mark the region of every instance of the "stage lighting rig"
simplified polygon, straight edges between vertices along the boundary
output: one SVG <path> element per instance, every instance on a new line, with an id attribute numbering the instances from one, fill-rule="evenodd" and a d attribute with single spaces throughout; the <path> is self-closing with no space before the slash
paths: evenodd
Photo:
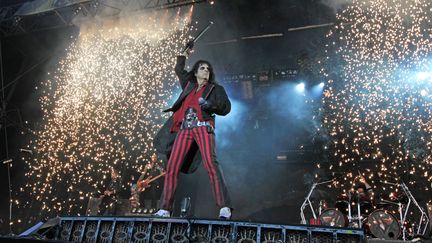
<path id="1" fill-rule="evenodd" d="M 14 35 L 54 28 L 62 28 L 75 25 L 78 21 L 92 21 L 96 17 L 115 17 L 124 14 L 132 14 L 139 11 L 152 9 L 156 10 L 180 7 L 200 3 L 206 2 L 206 0 L 124 0 L 120 1 L 116 0 L 71 0 L 67 1 L 61 0 L 52 0 L 48 4 L 46 0 L 33 0 L 33 1 L 17 4 L 0 8 L 0 33 L 6 36 Z M 133 9 L 130 9 L 130 6 L 137 6 Z"/>
<path id="2" fill-rule="evenodd" d="M 298 70 L 296 69 L 281 69 L 277 70 L 274 70 L 273 72 L 273 76 L 274 80 L 286 80 L 297 76 L 298 74 Z"/>
<path id="3" fill-rule="evenodd" d="M 262 71 L 254 73 L 248 73 L 230 74 L 226 74 L 223 78 L 224 82 L 229 83 L 236 83 L 244 81 L 249 81 L 254 82 L 261 81 L 259 82 L 276 81 L 284 81 L 291 80 L 297 77 L 299 73 L 300 72 L 296 69 L 291 69 L 288 68 L 284 69 L 271 69 L 268 71 Z"/>

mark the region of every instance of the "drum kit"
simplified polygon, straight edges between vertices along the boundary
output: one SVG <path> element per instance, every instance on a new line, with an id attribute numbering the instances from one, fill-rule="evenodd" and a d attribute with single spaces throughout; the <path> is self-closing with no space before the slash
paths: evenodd
<path id="1" fill-rule="evenodd" d="M 424 235 L 427 229 L 429 223 L 429 219 L 427 213 L 418 203 L 404 182 L 398 184 L 385 182 L 384 183 L 394 186 L 397 191 L 392 192 L 387 199 L 382 199 L 376 202 L 369 197 L 364 193 L 360 193 L 356 191 L 351 191 L 339 195 L 333 207 L 328 207 L 326 202 L 322 200 L 320 201 L 317 214 L 315 211 L 310 198 L 316 186 L 333 182 L 334 180 L 318 183 L 314 183 L 310 191 L 301 207 L 301 223 L 306 225 L 306 218 L 304 212 L 308 205 L 312 212 L 313 219 L 310 220 L 311 224 L 336 227 L 363 228 L 367 234 L 371 237 L 389 240 L 401 239 L 406 240 L 408 236 L 420 235 Z M 412 212 L 414 209 L 418 209 L 420 218 L 417 224 L 412 223 L 407 221 L 408 212 Z"/>

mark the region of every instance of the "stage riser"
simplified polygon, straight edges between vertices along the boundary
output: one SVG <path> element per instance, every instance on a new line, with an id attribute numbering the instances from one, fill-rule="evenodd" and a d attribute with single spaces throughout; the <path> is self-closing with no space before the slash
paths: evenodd
<path id="1" fill-rule="evenodd" d="M 363 230 L 322 227 L 280 225 L 249 223 L 245 222 L 202 220 L 166 219 L 154 218 L 95 218 L 62 218 L 60 227 L 57 231 L 55 240 L 74 242 L 116 242 L 155 243 L 218 242 L 223 243 L 235 242 L 242 243 L 259 242 L 268 243 L 278 242 L 301 243 L 335 243 L 339 242 L 350 243 L 361 243 L 365 242 Z"/>

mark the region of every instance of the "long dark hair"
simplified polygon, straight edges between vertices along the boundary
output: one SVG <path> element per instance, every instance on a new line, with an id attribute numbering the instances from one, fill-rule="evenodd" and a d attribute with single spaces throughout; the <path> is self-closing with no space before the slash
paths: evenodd
<path id="1" fill-rule="evenodd" d="M 363 184 L 358 184 L 356 185 L 355 185 L 354 189 L 357 190 L 360 188 L 362 188 L 364 192 L 365 190 L 366 192 L 366 186 Z"/>
<path id="2" fill-rule="evenodd" d="M 211 83 L 217 83 L 215 79 L 215 76 L 214 71 L 212 66 L 208 61 L 204 60 L 198 60 L 193 66 L 191 70 L 188 74 L 190 78 L 196 81 L 195 73 L 197 73 L 199 66 L 203 64 L 207 64 L 209 68 L 209 78 L 208 82 Z"/>

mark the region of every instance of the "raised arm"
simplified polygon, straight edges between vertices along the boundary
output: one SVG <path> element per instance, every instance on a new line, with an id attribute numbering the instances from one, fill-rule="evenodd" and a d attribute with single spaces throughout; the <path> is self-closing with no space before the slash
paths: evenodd
<path id="1" fill-rule="evenodd" d="M 182 55 L 178 56 L 177 55 L 177 59 L 175 68 L 175 72 L 178 78 L 182 89 L 184 89 L 186 86 L 189 80 L 188 73 L 184 68 L 185 68 L 186 56 Z"/>
<path id="2" fill-rule="evenodd" d="M 182 89 L 184 89 L 186 86 L 191 77 L 190 76 L 189 72 L 185 70 L 185 66 L 186 58 L 193 52 L 192 47 L 193 49 L 193 43 L 191 44 L 189 43 L 185 46 L 187 47 L 184 52 L 180 54 L 177 58 L 175 69 L 175 72 L 178 78 Z"/>

